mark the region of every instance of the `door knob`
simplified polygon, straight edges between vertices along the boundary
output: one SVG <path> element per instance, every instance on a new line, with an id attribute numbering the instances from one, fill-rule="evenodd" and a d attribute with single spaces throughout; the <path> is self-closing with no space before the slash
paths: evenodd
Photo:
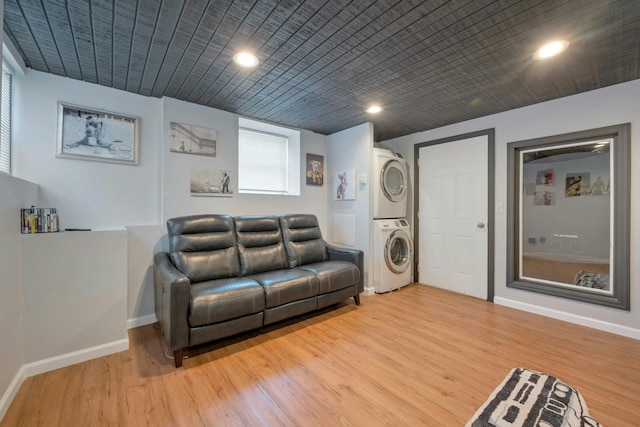
<path id="1" fill-rule="evenodd" d="M 477 225 L 477 227 L 481 229 L 485 227 L 485 224 L 483 222 L 479 222 Z"/>

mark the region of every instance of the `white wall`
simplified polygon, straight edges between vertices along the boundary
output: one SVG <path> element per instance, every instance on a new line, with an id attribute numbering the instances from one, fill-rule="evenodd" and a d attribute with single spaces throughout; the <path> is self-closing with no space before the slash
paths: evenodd
<path id="1" fill-rule="evenodd" d="M 237 115 L 169 98 L 152 98 L 35 71 L 29 69 L 26 74 L 15 78 L 16 95 L 14 99 L 14 175 L 41 185 L 39 206 L 58 208 L 61 227 L 97 228 L 126 226 L 130 238 L 128 249 L 128 292 L 127 315 L 130 327 L 153 321 L 153 297 L 151 271 L 153 252 L 167 249 L 165 221 L 171 217 L 209 212 L 236 215 L 261 214 L 277 214 L 296 212 L 316 214 L 323 232 L 327 233 L 327 186 L 318 187 L 301 185 L 301 196 L 281 196 L 236 194 L 231 198 L 189 197 L 189 173 L 192 166 L 237 170 Z M 140 117 L 139 152 L 139 166 L 61 158 L 56 158 L 57 105 L 58 101 Z M 218 132 L 218 155 L 214 158 L 173 153 L 169 152 L 169 124 L 173 121 L 213 128 Z M 327 157 L 326 137 L 309 131 L 301 130 L 300 173 L 304 175 L 307 152 Z"/>
<path id="2" fill-rule="evenodd" d="M 61 226 L 84 228 L 155 224 L 159 223 L 159 154 L 162 138 L 162 117 L 160 100 L 40 72 L 29 70 L 25 76 L 16 76 L 13 117 L 13 143 L 14 176 L 39 184 L 42 190 L 40 203 L 45 207 L 57 207 Z M 58 101 L 140 117 L 139 148 L 139 162 L 137 166 L 63 158 L 56 158 L 57 105 Z"/>
<path id="3" fill-rule="evenodd" d="M 168 249 L 166 225 L 148 225 L 146 226 L 127 226 L 128 264 L 127 281 L 128 285 L 127 298 L 127 310 L 128 328 L 137 327 L 155 322 L 153 270 L 153 257 L 156 252 L 164 251 Z"/>
<path id="4" fill-rule="evenodd" d="M 555 194 L 554 205 L 534 205 L 534 195 L 524 195 L 522 212 L 523 220 L 523 252 L 535 254 L 554 253 L 563 255 L 564 260 L 590 260 L 608 263 L 610 252 L 609 236 L 610 230 L 610 195 L 585 195 L 566 197 L 565 192 L 567 174 L 589 172 L 591 185 L 600 176 L 606 184 L 609 180 L 609 154 L 560 161 L 546 162 L 537 161 L 523 165 L 523 183 L 536 183 L 537 172 L 552 169 L 554 173 L 553 185 L 536 185 L 536 191 L 547 191 Z M 571 238 L 554 236 L 558 234 L 576 236 Z M 535 239 L 532 244 L 528 239 Z"/>
<path id="5" fill-rule="evenodd" d="M 370 122 L 328 136 L 328 167 L 325 181 L 329 189 L 328 195 L 329 205 L 329 233 L 325 236 L 329 242 L 341 246 L 358 248 L 364 251 L 364 279 L 365 293 L 369 294 L 373 293 L 373 281 L 370 274 L 371 270 L 371 248 L 373 243 L 370 237 L 372 229 L 372 210 L 369 184 L 361 184 L 360 179 L 364 175 L 369 183 L 370 172 L 372 160 L 373 136 L 373 126 Z M 356 170 L 356 200 L 333 200 L 337 187 L 336 178 L 337 174 L 352 169 Z M 354 235 L 349 235 L 350 227 L 349 220 L 355 221 Z M 335 229 L 342 229 L 339 241 L 335 241 L 334 233 L 339 232 Z M 341 217 L 336 222 L 336 215 L 345 215 Z M 345 244 L 345 242 L 354 241 L 353 245 Z"/>
<path id="6" fill-rule="evenodd" d="M 37 203 L 38 191 L 37 185 L 0 173 L 0 238 L 0 341 L 2 345 L 2 353 L 0 367 L 0 420 L 4 414 L 9 403 L 17 389 L 15 386 L 10 387 L 23 363 L 23 333 L 24 329 L 23 316 L 23 291 L 22 280 L 19 217 L 20 209 Z"/>
<path id="7" fill-rule="evenodd" d="M 640 199 L 638 191 L 640 181 L 640 131 L 640 79 L 630 82 L 497 114 L 385 141 L 384 145 L 402 153 L 410 162 L 414 163 L 414 145 L 421 143 L 495 127 L 496 154 L 495 189 L 496 205 L 507 206 L 507 144 L 511 142 L 561 134 L 630 122 L 632 127 L 631 138 L 631 198 L 631 311 L 624 311 L 506 287 L 506 275 L 507 219 L 505 214 L 495 214 L 495 302 L 635 337 L 640 339 L 640 266 L 635 262 L 640 254 Z M 413 211 L 409 217 L 413 221 Z"/>
<path id="8" fill-rule="evenodd" d="M 322 230 L 326 235 L 327 213 L 327 186 L 308 186 L 302 180 L 300 196 L 241 194 L 237 193 L 238 135 L 238 115 L 170 98 L 164 98 L 163 109 L 164 146 L 162 151 L 163 207 L 162 217 L 163 222 L 172 217 L 205 213 L 217 213 L 233 215 L 256 215 L 260 214 L 277 215 L 285 213 L 309 213 L 317 215 Z M 217 130 L 216 157 L 209 157 L 170 152 L 170 122 L 178 122 Z M 216 170 L 232 170 L 231 177 L 234 193 L 232 197 L 190 197 L 190 171 L 192 167 L 209 168 Z M 306 169 L 306 153 L 327 156 L 326 137 L 306 130 L 300 130 L 300 176 L 304 176 Z"/>
<path id="9" fill-rule="evenodd" d="M 113 351 L 121 351 L 128 348 L 128 337 L 126 327 L 127 269 L 127 230 L 120 230 L 34 234 L 21 235 L 23 260 L 22 264 L 24 325 L 24 364 L 36 363 L 49 366 L 53 360 L 63 363 L 59 367 L 78 362 L 69 354 L 86 352 L 90 349 L 112 347 Z M 92 357 L 80 357 L 84 360 Z"/>

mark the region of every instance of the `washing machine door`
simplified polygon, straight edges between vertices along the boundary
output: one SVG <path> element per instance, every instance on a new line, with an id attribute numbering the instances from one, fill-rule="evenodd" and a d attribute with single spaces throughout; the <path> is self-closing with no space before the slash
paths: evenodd
<path id="1" fill-rule="evenodd" d="M 395 230 L 390 235 L 385 244 L 384 256 L 385 262 L 390 271 L 396 274 L 400 274 L 406 271 L 409 267 L 413 256 L 411 238 L 404 230 Z"/>
<path id="2" fill-rule="evenodd" d="M 386 162 L 382 168 L 380 174 L 380 184 L 385 197 L 392 202 L 400 202 L 404 200 L 407 188 L 404 165 L 399 161 L 395 159 L 391 159 Z"/>

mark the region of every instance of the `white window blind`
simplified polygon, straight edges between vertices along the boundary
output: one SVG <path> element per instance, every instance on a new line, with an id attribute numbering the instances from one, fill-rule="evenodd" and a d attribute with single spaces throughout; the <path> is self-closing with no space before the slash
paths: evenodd
<path id="1" fill-rule="evenodd" d="M 2 93 L 1 100 L 0 129 L 0 172 L 11 173 L 11 74 L 8 68 L 3 63 L 2 72 Z"/>
<path id="2" fill-rule="evenodd" d="M 288 138 L 285 136 L 270 134 L 249 129 L 241 128 L 239 132 L 239 157 L 238 184 L 239 192 L 288 194 Z"/>

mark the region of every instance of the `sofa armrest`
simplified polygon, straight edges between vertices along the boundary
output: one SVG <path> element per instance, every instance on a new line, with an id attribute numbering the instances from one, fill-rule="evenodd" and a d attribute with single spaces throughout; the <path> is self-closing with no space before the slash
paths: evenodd
<path id="1" fill-rule="evenodd" d="M 190 280 L 174 266 L 166 252 L 161 252 L 154 255 L 154 282 L 155 312 L 166 340 L 171 350 L 178 350 L 189 346 L 189 336 L 188 315 L 190 299 Z"/>
<path id="2" fill-rule="evenodd" d="M 360 272 L 360 279 L 358 283 L 358 293 L 364 292 L 364 255 L 362 250 L 357 249 L 343 248 L 329 244 L 325 242 L 328 258 L 330 261 L 337 260 L 347 261 L 356 264 Z"/>

